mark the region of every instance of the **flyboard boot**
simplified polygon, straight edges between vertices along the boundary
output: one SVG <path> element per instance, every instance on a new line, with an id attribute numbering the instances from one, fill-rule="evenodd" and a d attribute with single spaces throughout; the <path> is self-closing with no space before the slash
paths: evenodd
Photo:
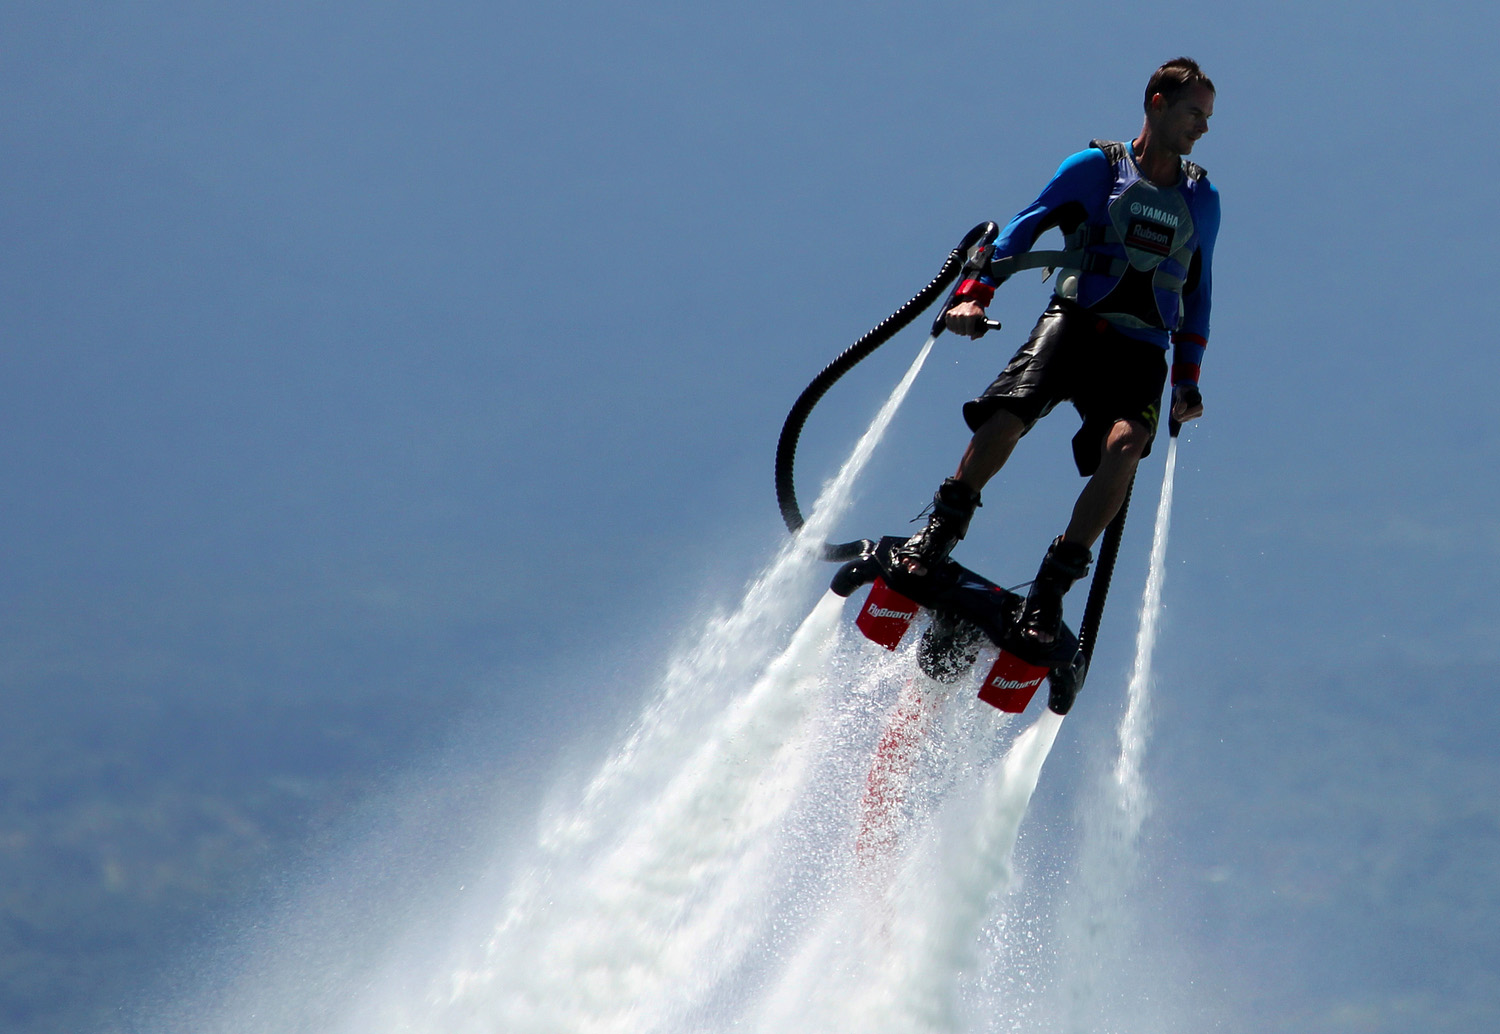
<path id="1" fill-rule="evenodd" d="M 1022 638 L 1039 645 L 1051 644 L 1057 639 L 1062 623 L 1064 597 L 1077 580 L 1087 575 L 1093 559 L 1091 551 L 1087 547 L 1067 541 L 1060 535 L 1049 547 L 1030 589 L 1017 629 Z"/>
<path id="2" fill-rule="evenodd" d="M 896 550 L 896 560 L 913 563 L 928 571 L 945 561 L 957 543 L 965 537 L 975 510 L 981 505 L 980 494 L 956 478 L 946 478 L 934 496 L 926 527 Z"/>

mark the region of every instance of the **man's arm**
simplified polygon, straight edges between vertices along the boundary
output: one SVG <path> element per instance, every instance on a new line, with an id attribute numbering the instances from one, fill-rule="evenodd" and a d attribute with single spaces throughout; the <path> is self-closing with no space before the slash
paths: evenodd
<path id="1" fill-rule="evenodd" d="M 1211 308 L 1213 254 L 1220 222 L 1220 205 L 1218 191 L 1205 180 L 1203 201 L 1194 208 L 1193 216 L 1199 237 L 1199 244 L 1183 294 L 1184 320 L 1173 335 L 1173 360 L 1171 368 L 1173 391 L 1172 417 L 1180 422 L 1197 418 L 1204 412 L 1198 382 L 1208 339 Z"/>
<path id="2" fill-rule="evenodd" d="M 1069 229 L 1088 217 L 1090 204 L 1099 205 L 1107 201 L 1114 173 L 1107 156 L 1098 148 L 1090 147 L 1067 157 L 1034 202 L 1010 220 L 997 240 L 993 257 L 998 260 L 1028 252 L 1043 232 L 1055 226 L 1069 224 Z M 1005 279 L 983 276 L 965 281 L 955 293 L 955 303 L 945 315 L 946 325 L 951 332 L 974 338 L 984 334 L 985 310 L 992 300 L 995 289 Z"/>

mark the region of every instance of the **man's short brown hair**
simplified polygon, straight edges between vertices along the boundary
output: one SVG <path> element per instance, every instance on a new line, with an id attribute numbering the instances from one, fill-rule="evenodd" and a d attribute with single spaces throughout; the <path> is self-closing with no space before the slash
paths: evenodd
<path id="1" fill-rule="evenodd" d="M 1151 76 L 1145 91 L 1144 106 L 1149 113 L 1152 97 L 1160 92 L 1169 107 L 1179 96 L 1187 87 L 1199 83 L 1212 93 L 1216 93 L 1213 83 L 1202 71 L 1196 61 L 1187 57 L 1178 57 L 1161 65 Z"/>

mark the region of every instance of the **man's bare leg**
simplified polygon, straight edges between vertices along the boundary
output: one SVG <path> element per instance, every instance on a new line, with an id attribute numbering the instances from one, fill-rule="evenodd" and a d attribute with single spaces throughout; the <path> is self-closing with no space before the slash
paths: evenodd
<path id="1" fill-rule="evenodd" d="M 1026 424 L 1018 417 L 1006 409 L 997 409 L 993 415 L 975 432 L 962 457 L 955 476 L 975 491 L 981 491 L 1006 463 L 1026 429 Z"/>
<path id="2" fill-rule="evenodd" d="M 1091 548 L 1122 506 L 1141 455 L 1149 439 L 1149 433 L 1143 425 L 1122 418 L 1113 425 L 1102 447 L 1099 467 L 1080 494 L 1063 537 L 1067 541 Z"/>
<path id="3" fill-rule="evenodd" d="M 934 501 L 934 514 L 927 528 L 910 542 L 912 546 L 925 536 L 939 535 L 949 539 L 946 548 L 951 548 L 952 540 L 961 539 L 966 531 L 969 517 L 977 504 L 979 492 L 1005 464 L 1026 429 L 1024 422 L 1011 412 L 1002 409 L 996 411 L 973 435 L 961 459 L 955 476 L 950 481 L 961 483 L 953 486 L 945 482 Z M 904 561 L 905 568 L 911 575 L 927 574 L 927 567 L 916 556 L 908 556 Z M 944 498 L 954 495 L 971 496 L 972 500 L 955 499 L 945 511 Z"/>
<path id="4" fill-rule="evenodd" d="M 1149 439 L 1149 433 L 1143 425 L 1127 420 L 1119 420 L 1112 426 L 1102 446 L 1099 466 L 1079 497 L 1067 529 L 1049 548 L 1034 582 L 1020 621 L 1022 635 L 1044 646 L 1054 642 L 1061 621 L 1063 597 L 1075 582 L 1085 574 L 1092 559 L 1090 548 L 1118 512 L 1124 500 L 1137 465 Z"/>

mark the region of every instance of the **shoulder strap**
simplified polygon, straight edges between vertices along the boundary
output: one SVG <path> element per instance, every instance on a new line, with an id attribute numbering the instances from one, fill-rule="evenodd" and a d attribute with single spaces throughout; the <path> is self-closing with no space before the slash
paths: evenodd
<path id="1" fill-rule="evenodd" d="M 1032 251 L 991 262 L 991 275 L 1005 278 L 1025 269 L 1047 267 L 1049 277 L 1053 268 L 1083 268 L 1095 258 L 1083 250 L 1087 245 L 1106 239 L 1113 233 L 1112 227 L 1090 227 L 1082 225 L 1073 233 L 1065 237 L 1065 250 Z M 1090 140 L 1090 146 L 1101 150 L 1113 165 L 1127 157 L 1129 145 L 1122 141 Z M 1101 261 L 1107 267 L 1096 271 L 1118 274 L 1124 270 L 1112 268 L 1119 261 L 1105 258 Z"/>
<path id="2" fill-rule="evenodd" d="M 1095 139 L 1090 141 L 1089 146 L 1101 150 L 1109 159 L 1113 163 L 1117 163 L 1125 158 L 1128 153 L 1128 145 L 1124 142 Z"/>
<path id="3" fill-rule="evenodd" d="M 1117 163 L 1127 157 L 1129 145 L 1124 142 L 1095 139 L 1090 141 L 1090 146 L 1099 149 L 1108 157 L 1111 162 Z M 1191 161 L 1182 159 L 1182 167 L 1185 178 L 1191 181 L 1206 180 L 1207 174 L 1204 168 Z"/>

